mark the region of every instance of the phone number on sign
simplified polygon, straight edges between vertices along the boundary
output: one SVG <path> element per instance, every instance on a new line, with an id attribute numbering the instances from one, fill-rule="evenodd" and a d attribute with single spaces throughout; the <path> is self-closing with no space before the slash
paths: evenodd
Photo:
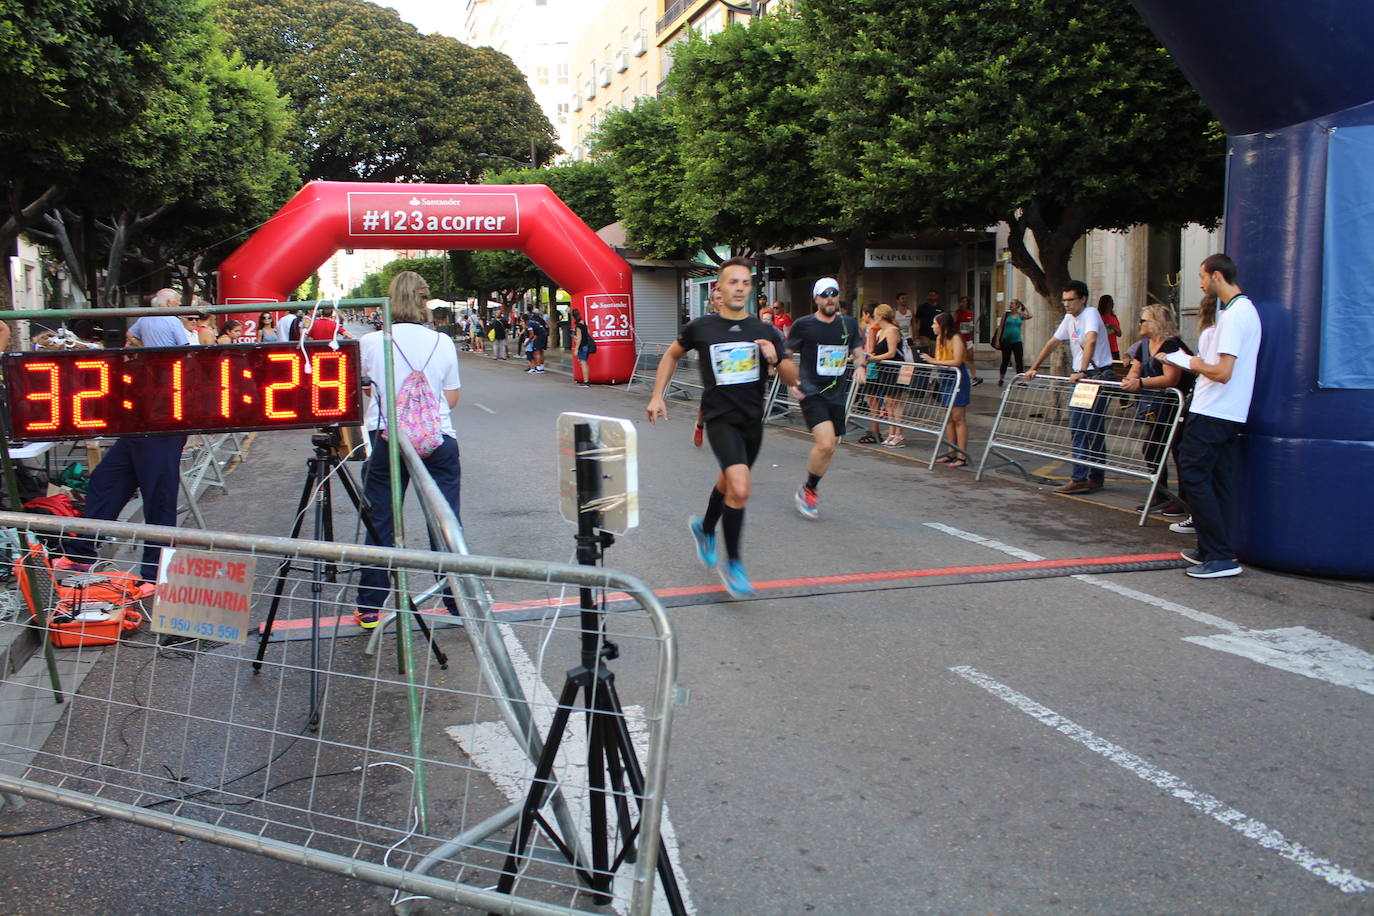
<path id="1" fill-rule="evenodd" d="M 161 632 L 184 633 L 198 637 L 230 641 L 235 641 L 241 639 L 242 631 L 240 627 L 226 624 L 218 624 L 208 621 L 193 621 L 178 617 L 170 617 L 166 615 L 158 615 L 158 621 L 155 629 Z"/>

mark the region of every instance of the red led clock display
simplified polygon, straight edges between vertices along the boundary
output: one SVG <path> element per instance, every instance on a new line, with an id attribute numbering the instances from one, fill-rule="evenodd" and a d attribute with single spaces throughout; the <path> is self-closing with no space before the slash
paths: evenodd
<path id="1" fill-rule="evenodd" d="M 6 371 L 12 438 L 17 441 L 311 427 L 362 422 L 358 342 L 341 340 L 336 350 L 327 342 L 307 343 L 303 352 L 299 343 L 41 352 L 6 355 Z"/>

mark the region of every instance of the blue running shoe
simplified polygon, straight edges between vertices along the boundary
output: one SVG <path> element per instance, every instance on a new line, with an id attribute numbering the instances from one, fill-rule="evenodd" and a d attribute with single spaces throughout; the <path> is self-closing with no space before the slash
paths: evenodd
<path id="1" fill-rule="evenodd" d="M 741 560 L 728 560 L 720 572 L 721 577 L 726 589 L 730 596 L 737 599 L 753 597 L 758 594 L 749 580 Z"/>
<path id="2" fill-rule="evenodd" d="M 699 561 L 705 566 L 709 568 L 715 567 L 717 563 L 716 536 L 705 532 L 702 526 L 702 518 L 694 516 L 689 518 L 689 528 L 693 536 Z"/>

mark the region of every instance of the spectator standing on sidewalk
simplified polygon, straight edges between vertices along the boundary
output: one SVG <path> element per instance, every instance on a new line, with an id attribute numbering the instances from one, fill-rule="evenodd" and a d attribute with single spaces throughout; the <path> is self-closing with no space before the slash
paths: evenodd
<path id="1" fill-rule="evenodd" d="M 1212 254 L 1199 267 L 1199 285 L 1204 294 L 1217 296 L 1218 316 L 1216 329 L 1198 355 L 1185 360 L 1188 370 L 1199 375 L 1179 454 L 1180 472 L 1197 538 L 1197 549 L 1182 551 L 1183 558 L 1194 564 L 1186 573 L 1194 578 L 1215 578 L 1239 575 L 1243 570 L 1235 558 L 1231 528 L 1238 494 L 1238 436 L 1249 416 L 1263 327 L 1256 307 L 1236 283 L 1236 264 L 1226 254 Z"/>
<path id="2" fill-rule="evenodd" d="M 915 332 L 918 346 L 927 354 L 933 354 L 935 341 L 935 331 L 933 325 L 934 317 L 944 310 L 940 303 L 940 294 L 935 288 L 928 291 L 926 301 L 917 308 L 915 323 Z"/>
<path id="3" fill-rule="evenodd" d="M 1044 361 L 1063 340 L 1070 343 L 1072 370 L 1068 380 L 1075 383 L 1084 380 L 1115 380 L 1115 375 L 1104 325 L 1096 309 L 1089 305 L 1089 289 L 1082 281 L 1070 280 L 1060 295 L 1066 315 L 1025 374 L 1028 379 L 1033 379 Z M 1106 399 L 1098 391 L 1090 408 L 1069 406 L 1072 455 L 1076 458 L 1101 462 L 1105 454 L 1105 438 L 1103 434 L 1103 413 Z M 1060 493 L 1090 492 L 1103 488 L 1105 476 L 1103 468 L 1074 463 L 1070 482 L 1054 489 Z"/>
<path id="4" fill-rule="evenodd" d="M 796 493 L 796 505 L 801 515 L 813 520 L 819 518 L 818 487 L 846 430 L 846 409 L 851 381 L 848 363 L 852 357 L 855 375 L 864 371 L 863 341 L 856 320 L 838 313 L 839 283 L 833 278 L 818 279 L 813 287 L 814 314 L 803 317 L 794 322 L 785 347 L 799 356 L 799 380 L 792 393 L 800 404 L 804 419 L 813 437 L 813 446 L 808 456 L 806 480 Z"/>
<path id="5" fill-rule="evenodd" d="M 589 330 L 582 318 L 579 310 L 571 309 L 570 316 L 573 332 L 574 376 L 578 374 L 577 362 L 582 364 L 581 376 L 582 380 L 576 384 L 580 387 L 589 387 L 587 361 L 592 351 L 591 348 L 595 345 Z"/>
<path id="6" fill-rule="evenodd" d="M 894 321 L 898 328 L 901 335 L 904 348 L 904 360 L 913 361 L 916 348 L 914 332 L 916 317 L 910 307 L 907 293 L 901 291 L 895 298 L 895 308 Z"/>
<path id="7" fill-rule="evenodd" d="M 781 301 L 775 301 L 774 306 L 774 316 L 773 323 L 785 337 L 789 332 L 794 323 L 792 318 L 789 313 L 789 307 L 788 303 Z"/>
<path id="8" fill-rule="evenodd" d="M 1006 371 L 1014 357 L 1017 374 L 1024 373 L 1023 332 L 1024 323 L 1033 317 L 1020 299 L 1013 299 L 1002 318 L 995 336 L 1000 345 L 1001 358 L 998 387 L 1004 386 Z"/>
<path id="9" fill-rule="evenodd" d="M 1174 399 L 1151 394 L 1150 390 L 1180 388 L 1185 395 L 1181 410 L 1186 413 L 1193 380 L 1177 365 L 1168 361 L 1168 354 L 1175 352 L 1191 353 L 1180 337 L 1169 310 L 1163 306 L 1153 305 L 1143 309 L 1140 324 L 1141 338 L 1129 348 L 1130 368 L 1121 383 L 1124 392 L 1143 392 L 1136 405 L 1136 418 L 1148 425 L 1141 452 L 1148 466 L 1159 462 L 1176 421 Z M 1183 517 L 1187 512 L 1181 500 L 1169 491 L 1168 465 L 1166 461 L 1161 468 L 1159 483 L 1150 510 L 1166 517 Z M 1171 451 L 1177 466 L 1179 441 L 1176 437 Z M 1145 511 L 1142 503 L 1136 511 Z"/>
<path id="10" fill-rule="evenodd" d="M 954 468 L 965 467 L 968 462 L 968 432 L 966 416 L 966 409 L 971 399 L 971 384 L 963 350 L 964 344 L 962 335 L 958 333 L 955 319 L 947 313 L 939 313 L 934 322 L 937 335 L 934 356 L 929 357 L 922 353 L 921 360 L 928 363 L 958 369 L 959 376 L 956 384 L 954 378 L 943 382 L 940 392 L 942 405 L 951 406 L 948 428 L 945 432 L 946 439 L 954 448 L 936 462 Z"/>
<path id="11" fill-rule="evenodd" d="M 971 385 L 976 386 L 982 383 L 978 373 L 974 356 L 974 343 L 975 321 L 969 296 L 961 296 L 958 301 L 958 307 L 955 313 L 954 318 L 958 326 L 960 336 L 963 338 L 966 364 L 971 380 Z"/>
<path id="12" fill-rule="evenodd" d="M 142 498 L 146 524 L 176 527 L 180 481 L 180 462 L 187 435 L 168 436 L 130 437 L 117 439 L 91 473 L 83 518 L 116 521 L 136 490 Z M 128 347 L 187 347 L 189 334 L 195 333 L 196 321 L 192 316 L 146 316 L 138 319 L 125 333 Z M 74 536 L 68 539 L 68 555 L 53 564 L 58 569 L 85 570 L 95 561 L 97 549 L 94 539 Z M 139 575 L 149 584 L 156 581 L 161 552 L 160 546 L 145 543 Z M 157 291 L 149 305 L 154 308 L 175 308 L 181 304 L 181 294 L 169 288 Z"/>
<path id="13" fill-rule="evenodd" d="M 1122 331 L 1119 319 L 1115 314 L 1114 297 L 1108 294 L 1104 294 L 1099 298 L 1098 311 L 1107 330 L 1109 347 L 1113 362 L 1120 361 L 1119 341 Z"/>
<path id="14" fill-rule="evenodd" d="M 510 326 L 502 312 L 498 311 L 492 321 L 492 328 L 494 332 L 493 343 L 493 358 L 501 360 L 509 359 L 507 349 Z"/>

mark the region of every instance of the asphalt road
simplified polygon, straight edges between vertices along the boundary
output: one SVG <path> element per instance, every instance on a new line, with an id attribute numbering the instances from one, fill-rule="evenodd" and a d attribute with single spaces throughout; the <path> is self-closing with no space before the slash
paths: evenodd
<path id="1" fill-rule="evenodd" d="M 465 357 L 458 421 L 463 463 L 463 523 L 476 553 L 564 561 L 573 557 L 573 528 L 557 516 L 555 419 L 565 409 L 637 420 L 642 522 L 608 551 L 606 565 L 694 593 L 670 599 L 691 704 L 676 719 L 668 799 L 694 912 L 705 914 L 1111 913 L 1374 913 L 1373 695 L 1374 587 L 1252 570 L 1234 580 L 1192 581 L 1178 569 L 981 582 L 969 575 L 880 579 L 883 572 L 1168 552 L 1192 544 L 1156 519 L 1138 529 L 1131 515 L 995 476 L 976 483 L 970 470 L 927 469 L 911 455 L 846 444 L 821 486 L 822 520 L 807 522 L 792 508 L 810 438 L 770 427 L 755 473 L 744 552 L 761 597 L 734 602 L 706 589 L 719 581 L 695 561 L 684 520 L 702 509 L 716 469 L 709 451 L 690 445 L 695 405 L 672 403 L 667 425 L 643 422 L 647 390 L 579 389 L 561 375 L 526 376 L 517 364 Z M 104 822 L 2 843 L 6 871 L 0 913 L 389 913 L 384 889 L 124 825 Z M 212 525 L 284 535 L 300 487 L 308 445 L 304 432 L 258 436 L 229 493 L 204 502 Z M 67 820 L 70 812 L 32 804 L 0 818 L 0 831 Z M 1139 502 L 1143 485 L 1118 483 L 1122 503 Z M 462 908 L 431 904 L 429 912 L 467 913 Z"/>

